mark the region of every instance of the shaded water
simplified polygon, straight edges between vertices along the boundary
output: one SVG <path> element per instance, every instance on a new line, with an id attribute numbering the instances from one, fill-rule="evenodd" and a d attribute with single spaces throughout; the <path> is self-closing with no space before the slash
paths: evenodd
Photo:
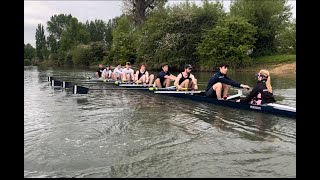
<path id="1" fill-rule="evenodd" d="M 36 67 L 25 67 L 24 88 L 24 177 L 31 177 L 296 177 L 296 120 L 272 115 L 234 109 L 203 103 L 196 102 L 137 91 L 120 90 L 116 91 L 92 91 L 86 95 L 73 95 L 68 91 L 60 89 L 54 89 L 47 83 L 47 76 L 56 76 L 63 80 L 75 81 L 92 74 L 93 70 L 77 69 L 40 69 Z M 295 107 L 296 91 L 295 75 L 285 76 L 272 76 L 272 83 L 277 102 Z M 257 82 L 253 73 L 245 72 L 229 73 L 229 77 L 248 85 L 252 86 Z M 204 89 L 210 73 L 195 73 L 200 85 L 200 89 Z M 112 85 L 103 85 L 107 88 Z"/>

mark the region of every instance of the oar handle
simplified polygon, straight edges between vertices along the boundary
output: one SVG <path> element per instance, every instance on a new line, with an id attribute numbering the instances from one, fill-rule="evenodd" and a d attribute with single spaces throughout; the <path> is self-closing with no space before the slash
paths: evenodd
<path id="1" fill-rule="evenodd" d="M 192 88 L 181 88 L 177 89 L 177 91 L 185 91 L 192 90 Z"/>
<path id="2" fill-rule="evenodd" d="M 175 88 L 170 87 L 168 88 L 160 88 L 154 87 L 150 87 L 149 90 L 151 91 L 155 91 L 168 90 L 172 90 L 173 91 L 177 89 Z"/>

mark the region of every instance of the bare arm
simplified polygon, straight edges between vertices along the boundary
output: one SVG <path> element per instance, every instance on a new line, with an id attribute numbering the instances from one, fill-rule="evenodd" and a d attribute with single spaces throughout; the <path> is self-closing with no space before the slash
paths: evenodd
<path id="1" fill-rule="evenodd" d="M 193 83 L 196 84 L 198 83 L 196 81 L 198 80 L 193 76 L 195 75 L 191 74 L 190 77 Z"/>
<path id="2" fill-rule="evenodd" d="M 136 80 L 135 79 L 134 73 L 133 69 L 131 73 L 132 81 Z"/>
<path id="3" fill-rule="evenodd" d="M 176 80 L 177 77 L 171 74 L 168 78 L 171 80 L 174 80 L 172 81 Z"/>
<path id="4" fill-rule="evenodd" d="M 179 86 L 179 82 L 182 76 L 180 73 L 175 79 L 174 83 L 174 87 L 175 85 L 178 89 L 182 88 Z"/>
<path id="5" fill-rule="evenodd" d="M 147 70 L 145 74 L 146 78 L 146 82 L 149 82 L 149 74 Z"/>

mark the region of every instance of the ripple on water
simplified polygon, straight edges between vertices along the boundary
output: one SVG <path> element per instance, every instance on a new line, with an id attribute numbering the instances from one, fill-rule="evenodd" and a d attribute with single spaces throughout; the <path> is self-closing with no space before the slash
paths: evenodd
<path id="1" fill-rule="evenodd" d="M 296 124 L 295 120 L 264 114 L 222 107 L 210 104 L 195 102 L 137 91 L 93 91 L 86 95 L 73 95 L 64 90 L 54 89 L 46 82 L 47 75 L 66 77 L 70 74 L 75 77 L 83 77 L 93 72 L 89 70 L 40 70 L 36 68 L 25 69 L 25 78 L 24 101 L 25 105 L 24 130 L 24 177 L 31 177 L 194 177 L 295 177 L 296 153 Z M 274 86 L 274 92 L 282 98 L 280 102 L 286 104 L 295 104 L 295 89 L 280 88 L 281 82 Z"/>

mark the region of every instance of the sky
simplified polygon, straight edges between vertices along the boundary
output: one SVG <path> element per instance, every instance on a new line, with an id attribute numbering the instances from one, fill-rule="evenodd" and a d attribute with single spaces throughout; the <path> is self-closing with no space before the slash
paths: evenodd
<path id="1" fill-rule="evenodd" d="M 106 22 L 111 19 L 122 14 L 122 0 L 102 0 L 98 1 L 90 0 L 92 1 L 78 0 L 69 1 L 63 0 L 52 1 L 50 0 L 24 0 L 24 44 L 30 43 L 35 48 L 35 32 L 38 24 L 41 23 L 46 29 L 46 22 L 50 20 L 50 17 L 56 14 L 70 14 L 75 17 L 81 22 L 91 21 L 97 19 L 102 20 Z M 296 0 L 289 0 L 288 2 L 292 7 L 292 17 L 295 18 L 296 16 Z M 230 0 L 223 0 L 225 10 L 229 12 Z M 179 3 L 182 1 L 174 0 L 170 0 L 167 4 L 172 4 Z M 194 0 L 197 4 L 202 2 L 199 0 Z M 45 29 L 45 35 L 48 35 Z M 189 2 L 193 2 L 192 0 Z"/>

